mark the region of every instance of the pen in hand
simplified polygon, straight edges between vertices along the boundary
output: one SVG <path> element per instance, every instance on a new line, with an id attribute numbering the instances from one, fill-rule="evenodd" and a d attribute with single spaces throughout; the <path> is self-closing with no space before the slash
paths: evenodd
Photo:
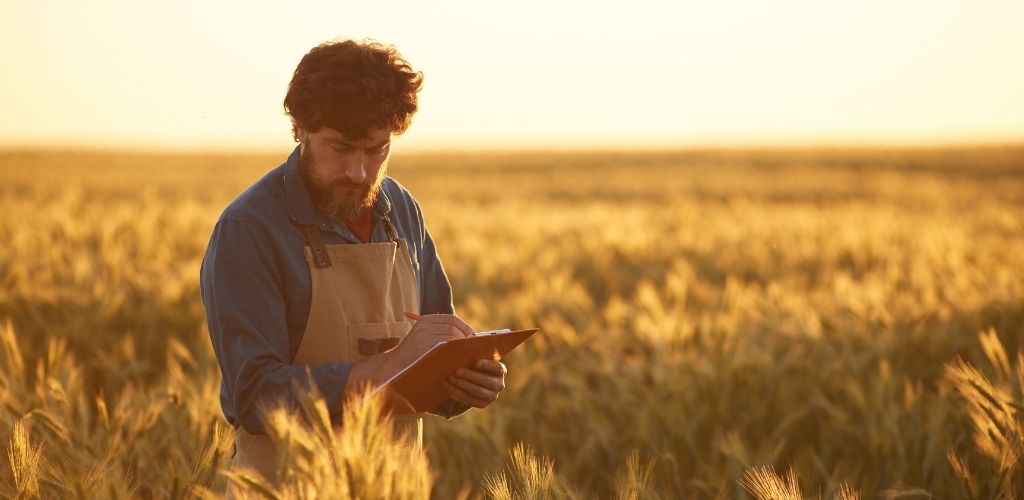
<path id="1" fill-rule="evenodd" d="M 460 330 L 468 337 L 498 333 L 507 333 L 511 331 L 507 329 L 486 331 L 487 332 L 476 332 L 470 327 L 456 317 L 455 319 L 463 326 L 455 326 Z M 422 320 L 423 316 L 419 314 L 408 311 L 404 311 L 403 314 L 406 318 L 416 322 Z M 442 314 L 437 316 L 443 316 Z"/>

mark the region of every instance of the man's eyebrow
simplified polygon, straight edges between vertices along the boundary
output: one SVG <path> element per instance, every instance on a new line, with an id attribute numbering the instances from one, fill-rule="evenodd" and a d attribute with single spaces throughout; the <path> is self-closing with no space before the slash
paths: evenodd
<path id="1" fill-rule="evenodd" d="M 380 148 L 390 143 L 390 137 L 385 139 L 379 143 L 370 146 L 366 149 L 371 149 Z"/>

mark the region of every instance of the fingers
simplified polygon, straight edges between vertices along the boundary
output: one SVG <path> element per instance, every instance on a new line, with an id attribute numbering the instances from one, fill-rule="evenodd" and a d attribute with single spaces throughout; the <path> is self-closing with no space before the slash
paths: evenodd
<path id="1" fill-rule="evenodd" d="M 501 362 L 489 359 L 481 359 L 476 362 L 473 367 L 474 368 L 479 371 L 499 376 L 503 376 L 507 374 L 507 367 Z"/>
<path id="2" fill-rule="evenodd" d="M 504 381 L 503 376 L 490 374 L 471 369 L 460 369 L 454 373 L 444 385 L 452 398 L 465 404 L 479 408 L 483 408 L 494 402 L 504 388 Z"/>
<path id="3" fill-rule="evenodd" d="M 472 336 L 476 331 L 460 318 L 454 315 L 448 314 L 433 314 L 420 316 L 418 322 L 452 326 L 459 332 L 461 337 L 465 337 Z"/>
<path id="4" fill-rule="evenodd" d="M 484 399 L 475 397 L 462 389 L 449 382 L 445 382 L 443 385 L 450 398 L 455 401 L 464 404 L 477 408 L 484 408 L 494 401 L 494 399 Z"/>
<path id="5" fill-rule="evenodd" d="M 505 388 L 503 376 L 499 375 L 495 376 L 488 373 L 470 369 L 458 369 L 450 379 L 454 383 L 461 380 L 485 390 L 496 395 L 499 392 Z M 471 391 L 471 393 L 480 397 L 486 397 L 488 394 L 480 393 L 476 393 Z"/>
<path id="6" fill-rule="evenodd" d="M 478 408 L 483 408 L 494 402 L 505 387 L 504 377 L 507 372 L 505 365 L 496 361 L 486 359 L 477 361 L 471 369 L 458 369 L 444 384 L 445 389 L 453 400 Z"/>

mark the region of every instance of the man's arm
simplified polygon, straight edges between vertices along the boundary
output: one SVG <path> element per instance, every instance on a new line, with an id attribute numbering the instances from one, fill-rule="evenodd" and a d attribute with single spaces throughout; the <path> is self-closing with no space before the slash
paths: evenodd
<path id="1" fill-rule="evenodd" d="M 478 361 L 472 368 L 458 370 L 444 385 L 449 398 L 429 412 L 449 419 L 466 412 L 470 407 L 485 408 L 494 402 L 505 387 L 506 366 L 498 361 L 486 359 Z M 451 288 L 446 274 L 436 253 L 435 245 L 420 216 L 423 240 L 421 257 L 424 287 L 424 314 L 430 314 L 428 307 L 453 311 Z"/>
<path id="2" fill-rule="evenodd" d="M 435 315 L 454 315 L 451 287 L 430 233 L 427 229 L 419 205 L 409 192 L 398 186 L 398 190 L 392 193 L 394 198 L 404 200 L 406 209 L 413 220 L 412 235 L 405 235 L 415 238 L 416 257 L 420 265 L 419 269 L 421 308 L 419 312 L 425 318 Z M 462 414 L 471 407 L 483 408 L 493 402 L 504 387 L 505 367 L 500 363 L 489 360 L 482 360 L 484 365 L 467 371 L 464 375 L 456 375 L 446 387 L 450 398 L 429 411 L 434 414 L 449 418 Z"/>
<path id="3" fill-rule="evenodd" d="M 414 200 L 415 214 L 419 228 L 419 259 L 422 284 L 421 293 L 421 309 L 418 313 L 424 315 L 437 314 L 454 314 L 451 286 L 443 266 L 437 254 L 436 247 L 430 234 L 426 227 L 419 205 Z M 467 411 L 471 406 L 449 399 L 429 411 L 430 413 L 450 419 Z"/>
<path id="4" fill-rule="evenodd" d="M 420 263 L 421 283 L 421 311 L 413 311 L 422 315 L 437 314 L 455 314 L 454 309 L 451 286 L 444 268 L 439 257 L 433 240 L 425 224 L 419 206 L 414 204 L 415 213 L 419 227 L 419 252 L 418 259 Z"/>
<path id="5" fill-rule="evenodd" d="M 246 430 L 252 433 L 263 433 L 262 418 L 263 404 L 289 403 L 295 400 L 294 388 L 296 381 L 302 388 L 307 386 L 306 367 L 289 365 L 290 353 L 282 282 L 279 268 L 268 244 L 260 245 L 259 227 L 250 227 L 249 222 L 234 220 L 221 220 L 215 228 L 201 269 L 201 288 L 212 342 L 235 417 Z M 331 409 L 339 409 L 352 365 L 345 363 L 326 363 L 309 367 L 313 382 Z"/>

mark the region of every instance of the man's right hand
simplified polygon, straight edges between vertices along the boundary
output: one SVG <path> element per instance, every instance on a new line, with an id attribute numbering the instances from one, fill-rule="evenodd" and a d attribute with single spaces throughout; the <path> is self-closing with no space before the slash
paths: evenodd
<path id="1" fill-rule="evenodd" d="M 388 380 L 406 366 L 439 342 L 471 336 L 475 333 L 475 330 L 455 315 L 445 314 L 422 315 L 399 345 L 389 351 L 353 364 L 345 387 L 346 391 L 358 390 L 367 384 L 377 386 Z"/>
<path id="2" fill-rule="evenodd" d="M 399 370 L 439 343 L 453 339 L 472 336 L 476 331 L 457 316 L 448 314 L 434 314 L 420 317 L 400 344 L 387 353 L 398 365 Z"/>

